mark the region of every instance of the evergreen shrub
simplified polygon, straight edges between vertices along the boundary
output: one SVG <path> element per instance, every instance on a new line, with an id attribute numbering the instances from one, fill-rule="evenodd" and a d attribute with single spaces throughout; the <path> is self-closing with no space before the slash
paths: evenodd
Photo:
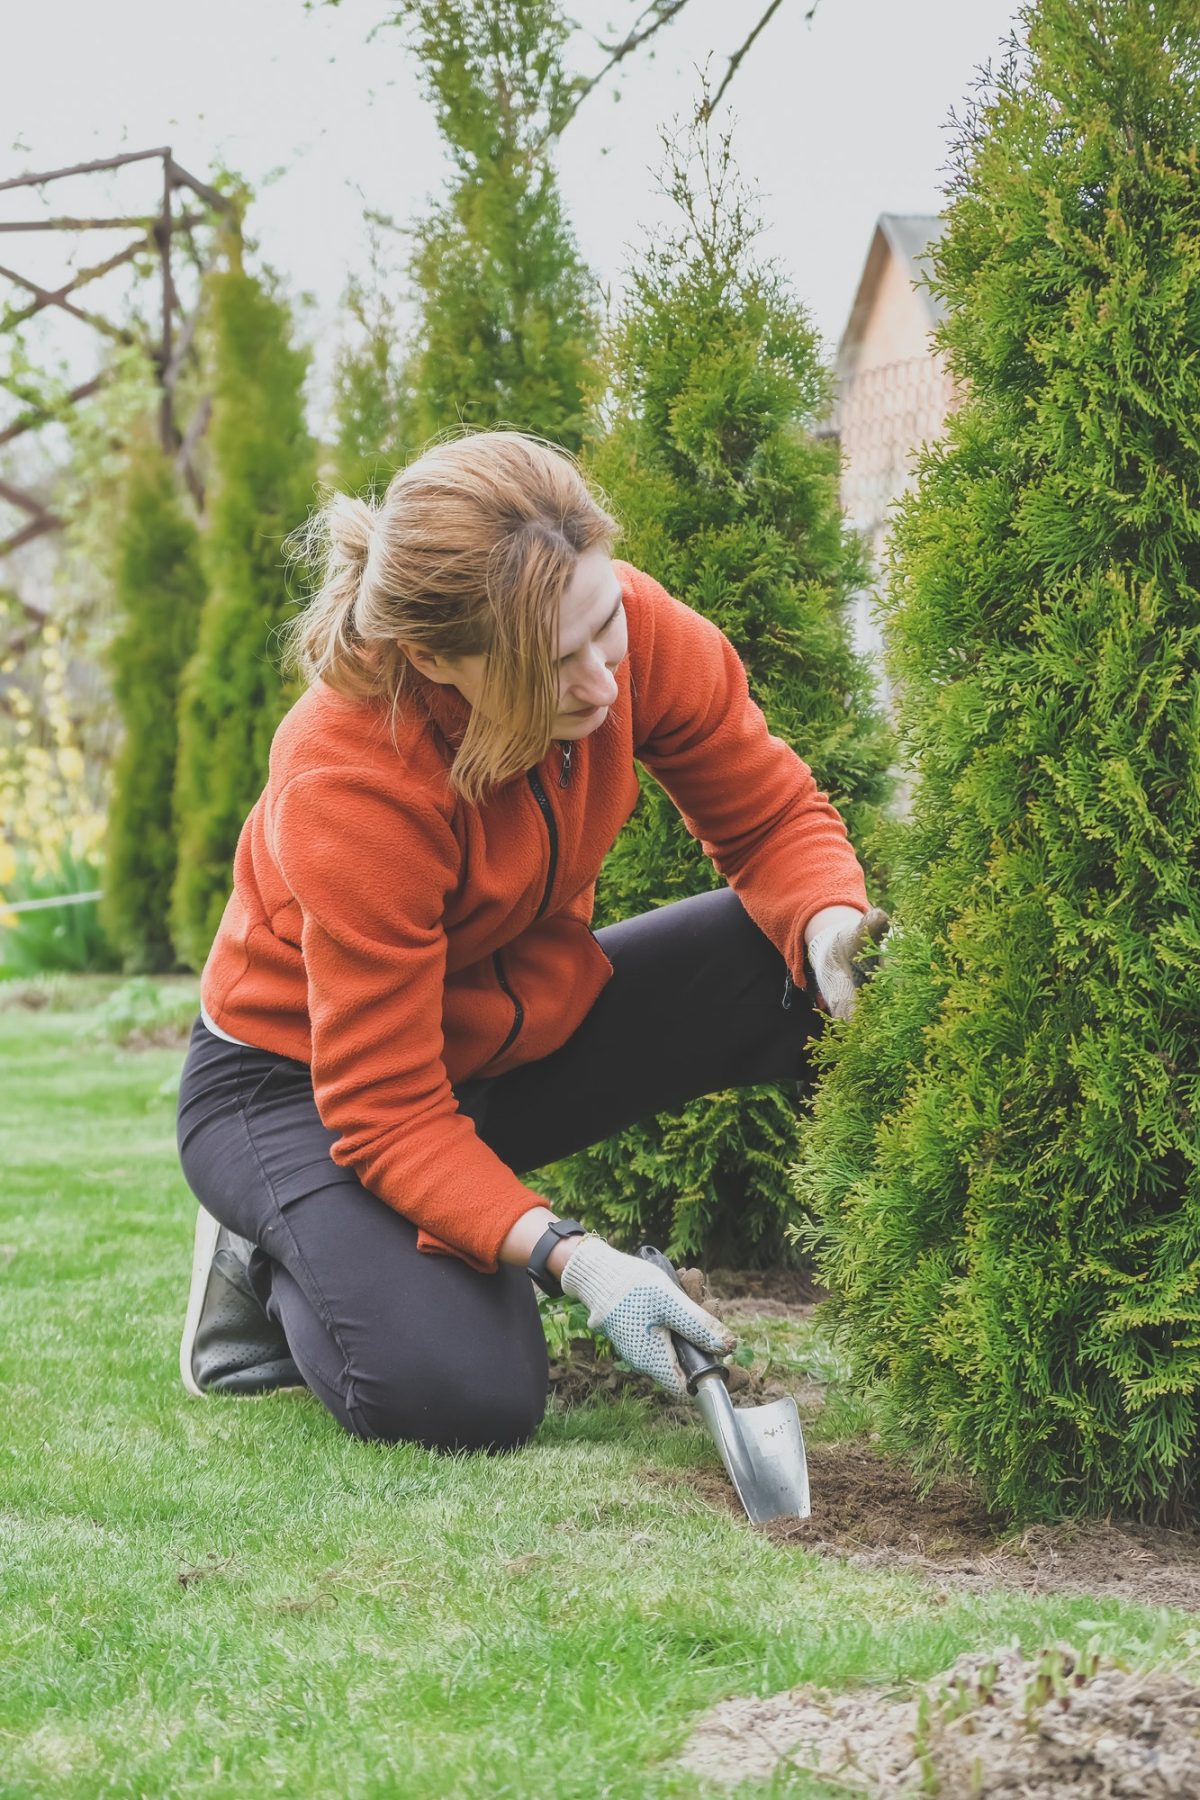
<path id="1" fill-rule="evenodd" d="M 377 501 L 382 498 L 393 473 L 403 465 L 414 446 L 404 344 L 394 284 L 382 262 L 377 233 L 374 238 L 371 276 L 367 279 L 355 277 L 349 281 L 342 300 L 352 337 L 340 346 L 334 365 L 332 478 L 337 490 Z"/>
<path id="2" fill-rule="evenodd" d="M 888 791 L 889 732 L 874 708 L 870 670 L 850 649 L 844 605 L 865 578 L 861 549 L 843 528 L 838 502 L 838 454 L 812 430 L 828 403 L 817 335 L 780 274 L 756 255 L 757 222 L 732 170 L 728 137 L 715 144 L 699 126 L 690 141 L 670 145 L 667 183 L 682 216 L 678 229 L 643 250 L 615 331 L 607 429 L 588 459 L 624 528 L 619 552 L 720 626 L 743 657 L 752 693 L 776 735 L 795 746 L 842 813 L 860 849 Z M 691 1102 L 680 1115 L 662 1115 L 552 1166 L 541 1181 L 564 1211 L 577 1211 L 627 1245 L 649 1238 L 670 1253 L 738 1267 L 778 1262 L 792 1255 L 786 1229 L 797 1208 L 786 1170 L 795 1156 L 799 1083 L 723 1092 Z M 662 788 L 642 771 L 639 807 L 606 860 L 598 885 L 596 921 L 602 925 L 723 884 Z"/>
<path id="3" fill-rule="evenodd" d="M 861 1378 L 879 1382 L 892 1430 L 929 1470 L 956 1459 L 977 1475 L 995 1505 L 1024 1516 L 1117 1509 L 1168 1516 L 1195 1499 L 1200 1401 L 1200 280 L 1200 16 L 1191 0 L 1046 0 L 1021 12 L 1023 35 L 959 126 L 935 282 L 950 310 L 940 338 L 968 398 L 924 463 L 896 531 L 888 618 L 905 745 L 919 772 L 912 823 L 893 882 L 894 937 L 852 1023 L 825 1040 L 826 1074 L 798 1167 L 798 1197 L 820 1215 L 819 1263 Z"/>
<path id="4" fill-rule="evenodd" d="M 265 282 L 247 273 L 236 259 L 212 278 L 208 300 L 213 374 L 213 413 L 210 431 L 210 502 L 203 556 L 208 592 L 201 615 L 198 645 L 182 679 L 177 775 L 178 859 L 172 898 L 172 933 L 178 954 L 191 968 L 202 966 L 231 888 L 233 858 L 240 829 L 266 781 L 271 736 L 300 689 L 280 674 L 276 633 L 293 612 L 283 540 L 303 522 L 316 497 L 316 453 L 305 422 L 304 391 L 307 355 L 293 343 L 289 309 Z"/>
<path id="5" fill-rule="evenodd" d="M 157 446 L 147 443 L 133 448 L 115 550 L 114 587 L 119 626 L 107 650 L 114 696 L 125 732 L 113 766 L 104 862 L 101 917 L 106 933 L 130 972 L 162 972 L 176 964 L 169 923 L 171 891 L 176 867 L 176 839 L 172 805 L 178 737 L 177 715 L 180 676 L 194 648 L 205 590 L 198 531 L 184 511 L 171 468 Z"/>
<path id="6" fill-rule="evenodd" d="M 419 315 L 406 376 L 413 447 L 460 426 L 512 426 L 579 450 L 595 375 L 599 334 L 597 285 L 580 257 L 563 209 L 552 160 L 553 142 L 569 115 L 575 88 L 561 61 L 570 26 L 556 0 L 498 0 L 484 8 L 464 0 L 408 0 L 398 15 L 408 23 L 427 96 L 433 103 L 452 170 L 448 193 L 415 228 L 410 277 Z"/>

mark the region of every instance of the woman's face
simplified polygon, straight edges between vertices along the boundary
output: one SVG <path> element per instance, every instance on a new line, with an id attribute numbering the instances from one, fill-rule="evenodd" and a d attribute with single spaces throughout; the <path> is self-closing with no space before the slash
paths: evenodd
<path id="1" fill-rule="evenodd" d="M 581 739 L 599 728 L 618 694 L 615 672 L 627 653 L 628 637 L 620 585 L 608 553 L 599 547 L 581 555 L 560 603 L 559 632 L 559 709 L 551 732 L 555 739 Z M 485 659 L 481 653 L 452 659 L 423 656 L 416 662 L 422 673 L 437 681 L 453 685 L 472 706 L 477 705 L 482 688 Z"/>
<path id="2" fill-rule="evenodd" d="M 621 587 L 608 554 L 601 548 L 580 555 L 575 572 L 560 602 L 559 645 L 559 709 L 552 734 L 557 738 L 581 738 L 601 726 L 618 694 L 615 672 L 627 653 L 628 639 Z"/>

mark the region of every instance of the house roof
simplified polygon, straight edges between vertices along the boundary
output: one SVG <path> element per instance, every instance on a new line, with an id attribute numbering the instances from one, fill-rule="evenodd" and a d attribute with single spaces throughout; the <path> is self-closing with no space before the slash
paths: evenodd
<path id="1" fill-rule="evenodd" d="M 928 314 L 931 327 L 941 322 L 945 310 L 941 301 L 922 284 L 931 272 L 929 250 L 945 231 L 945 220 L 938 215 L 905 215 L 884 213 L 879 216 L 846 326 L 838 345 L 837 360 L 839 367 L 857 343 L 865 327 L 886 259 L 890 255 L 908 267 L 913 286 Z"/>

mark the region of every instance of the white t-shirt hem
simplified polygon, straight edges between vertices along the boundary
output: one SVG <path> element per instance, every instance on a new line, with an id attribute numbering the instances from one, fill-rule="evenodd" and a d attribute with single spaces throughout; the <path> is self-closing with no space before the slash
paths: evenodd
<path id="1" fill-rule="evenodd" d="M 200 1007 L 200 1015 L 205 1028 L 214 1036 L 226 1042 L 240 1047 L 255 1048 L 225 1031 L 213 1021 L 201 1000 Z"/>

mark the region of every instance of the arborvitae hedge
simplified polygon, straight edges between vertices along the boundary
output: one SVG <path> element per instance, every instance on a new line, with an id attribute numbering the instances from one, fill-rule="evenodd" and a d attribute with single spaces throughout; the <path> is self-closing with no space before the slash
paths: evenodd
<path id="1" fill-rule="evenodd" d="M 906 741 L 920 773 L 911 836 L 893 887 L 900 930 L 852 1025 L 838 1033 L 800 1170 L 799 1195 L 824 1217 L 820 1264 L 862 1375 L 882 1382 L 892 1425 L 929 1466 L 960 1457 L 999 1506 L 1027 1515 L 1120 1508 L 1153 1515 L 1195 1504 L 1200 1416 L 1200 199 L 1200 16 L 1192 0 L 1048 0 L 1021 13 L 1027 37 L 960 128 L 937 280 L 951 311 L 941 339 L 970 397 L 924 465 L 896 537 L 890 623 Z"/>
<path id="2" fill-rule="evenodd" d="M 169 924 L 170 898 L 176 867 L 176 838 L 172 807 L 178 739 L 177 716 L 180 676 L 195 646 L 205 588 L 198 531 L 184 509 L 172 469 L 155 444 L 137 445 L 130 458 L 123 512 L 115 545 L 115 600 L 120 623 L 108 650 L 114 696 L 125 732 L 114 762 L 103 871 L 102 924 L 130 972 L 162 972 L 176 965 Z"/>
<path id="3" fill-rule="evenodd" d="M 210 437 L 210 499 L 204 553 L 209 592 L 201 618 L 198 649 L 183 677 L 176 803 L 179 822 L 178 867 L 172 902 L 172 933 L 180 957 L 195 968 L 203 964 L 230 890 L 234 850 L 242 824 L 265 782 L 271 736 L 297 692 L 280 678 L 275 631 L 292 613 L 282 543 L 313 505 L 316 479 L 315 448 L 306 428 L 303 394 L 307 354 L 292 343 L 289 309 L 264 283 L 235 265 L 213 277 L 209 296 L 214 398 Z"/>
<path id="4" fill-rule="evenodd" d="M 453 169 L 451 192 L 417 228 L 410 274 L 420 313 L 407 378 L 411 393 L 413 447 L 462 424 L 516 426 L 577 450 L 581 443 L 599 336 L 596 284 L 580 258 L 562 208 L 552 161 L 554 138 L 566 119 L 574 87 L 562 67 L 562 53 L 569 27 L 556 0 L 496 0 L 484 8 L 464 0 L 410 0 L 399 12 L 410 23 L 428 97 L 432 100 Z"/>
<path id="5" fill-rule="evenodd" d="M 837 449 L 811 435 L 827 396 L 815 333 L 781 276 L 754 255 L 756 230 L 730 169 L 728 142 L 715 149 L 699 134 L 694 167 L 685 152 L 674 152 L 669 181 L 684 216 L 677 233 L 644 249 L 615 332 L 611 428 L 590 460 L 625 530 L 619 552 L 722 627 L 745 660 L 752 691 L 775 733 L 794 745 L 842 810 L 856 844 L 865 841 L 874 812 L 888 790 L 889 735 L 873 708 L 870 670 L 851 650 L 842 609 L 863 576 L 860 552 L 841 527 Z M 797 1211 L 786 1170 L 796 1154 L 796 1085 L 720 1093 L 692 1102 L 681 1116 L 663 1115 L 557 1165 L 542 1178 L 564 1211 L 578 1210 L 629 1243 L 648 1237 L 671 1250 L 737 1266 L 775 1262 L 790 1254 L 785 1228 Z M 720 885 L 721 879 L 660 787 L 643 773 L 640 806 L 605 863 L 597 889 L 597 920 L 602 924 Z"/>
<path id="6" fill-rule="evenodd" d="M 376 264 L 371 281 L 351 279 L 342 302 L 356 337 L 340 349 L 334 365 L 334 431 L 332 479 L 339 491 L 380 499 L 393 473 L 407 461 L 414 437 L 397 303 L 384 271 Z"/>

